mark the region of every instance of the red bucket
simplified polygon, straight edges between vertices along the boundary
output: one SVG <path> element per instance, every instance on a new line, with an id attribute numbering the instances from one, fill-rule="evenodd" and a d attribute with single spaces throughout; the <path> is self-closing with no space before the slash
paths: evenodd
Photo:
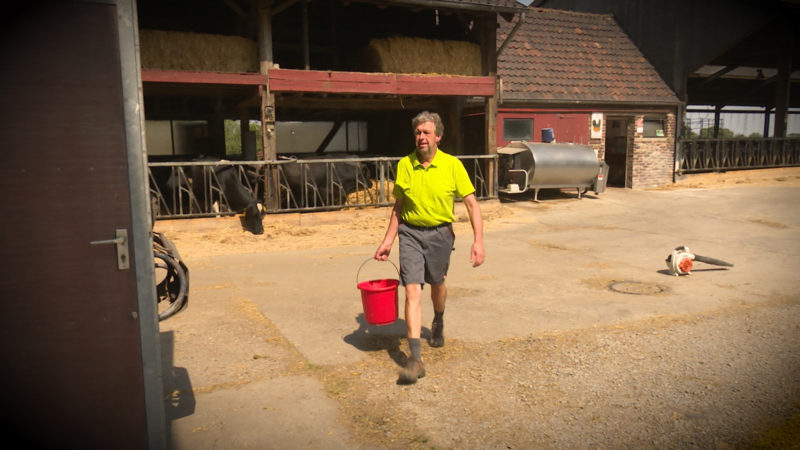
<path id="1" fill-rule="evenodd" d="M 388 325 L 393 323 L 398 317 L 398 290 L 399 280 L 395 279 L 376 279 L 357 283 L 357 288 L 361 290 L 362 304 L 366 321 L 371 324 L 376 325 Z M 364 264 L 370 260 L 366 260 L 359 269 L 359 273 Z"/>

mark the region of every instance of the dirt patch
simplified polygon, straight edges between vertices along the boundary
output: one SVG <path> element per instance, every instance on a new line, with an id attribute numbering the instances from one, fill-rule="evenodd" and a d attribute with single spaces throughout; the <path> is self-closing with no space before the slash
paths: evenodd
<path id="1" fill-rule="evenodd" d="M 388 208 L 377 208 L 361 211 L 346 211 L 330 213 L 305 223 L 291 216 L 285 218 L 279 215 L 264 217 L 264 235 L 255 235 L 242 229 L 237 218 L 218 218 L 216 225 L 207 219 L 196 221 L 174 221 L 156 222 L 155 230 L 165 233 L 168 238 L 174 242 L 183 258 L 203 258 L 216 255 L 252 253 L 338 247 L 345 245 L 373 245 L 377 248 L 385 233 L 390 212 Z M 485 229 L 489 230 L 504 226 L 503 219 L 513 217 L 515 211 L 494 201 L 481 205 Z M 457 214 L 454 230 L 459 236 L 471 236 L 472 231 L 468 215 L 464 212 Z"/>
<path id="2" fill-rule="evenodd" d="M 774 305 L 768 308 L 733 308 L 700 317 L 663 318 L 609 327 L 473 344 L 449 340 L 444 348 L 434 349 L 422 344 L 428 375 L 414 386 L 396 386 L 394 375 L 404 359 L 405 340 L 400 337 L 384 338 L 361 364 L 326 368 L 321 374 L 331 396 L 338 401 L 360 440 L 391 448 L 500 448 L 741 447 L 752 441 L 778 435 L 785 445 L 798 437 L 789 426 L 800 411 L 799 397 L 788 411 L 792 419 L 773 428 L 754 429 L 753 424 L 759 414 L 776 419 L 787 414 L 786 405 L 760 403 L 752 409 L 742 404 L 742 391 L 731 386 L 747 386 L 769 396 L 778 394 L 789 378 L 797 381 L 790 368 L 764 355 L 744 363 L 741 357 L 777 344 L 780 351 L 798 355 L 791 338 L 779 335 L 792 329 L 800 311 L 797 305 Z M 747 321 L 762 319 L 778 329 L 763 329 L 755 336 L 745 331 Z M 732 409 L 742 416 L 732 417 Z"/>
<path id="3" fill-rule="evenodd" d="M 687 174 L 681 177 L 673 184 L 660 188 L 665 189 L 706 188 L 722 188 L 746 185 L 758 186 L 771 185 L 800 186 L 800 167 L 744 170 Z"/>

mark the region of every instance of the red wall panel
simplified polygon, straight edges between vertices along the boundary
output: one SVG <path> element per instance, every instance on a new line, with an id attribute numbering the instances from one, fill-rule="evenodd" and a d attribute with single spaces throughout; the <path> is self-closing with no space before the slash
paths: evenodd
<path id="1" fill-rule="evenodd" d="M 561 111 L 523 110 L 504 109 L 498 112 L 497 131 L 497 147 L 506 146 L 510 141 L 503 139 L 504 132 L 503 123 L 505 118 L 533 118 L 533 135 L 532 142 L 542 142 L 541 129 L 546 128 L 553 128 L 556 142 L 563 143 L 574 143 L 588 145 L 590 132 L 590 112 L 586 111 L 573 112 Z"/>

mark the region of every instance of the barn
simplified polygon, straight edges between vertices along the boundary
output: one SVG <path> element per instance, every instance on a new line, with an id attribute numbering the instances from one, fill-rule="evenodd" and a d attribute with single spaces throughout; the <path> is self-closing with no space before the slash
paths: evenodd
<path id="1" fill-rule="evenodd" d="M 284 1 L 204 0 L 198 1 L 112 0 L 104 1 L 5 2 L 0 9 L 5 20 L 0 43 L 5 65 L 0 75 L 0 132 L 4 139 L 1 185 L 7 204 L 0 222 L 0 256 L 6 263 L 0 276 L 5 312 L 0 320 L 0 349 L 8 391 L 2 416 L 8 443 L 24 448 L 52 448 L 66 444 L 92 448 L 167 448 L 161 345 L 158 330 L 152 236 L 151 167 L 168 159 L 185 161 L 189 154 L 231 158 L 226 141 L 226 120 L 240 120 L 239 154 L 264 166 L 278 157 L 278 126 L 305 122 L 325 131 L 319 142 L 298 141 L 326 151 L 328 140 L 345 152 L 362 150 L 359 138 L 386 155 L 406 154 L 411 147 L 410 118 L 422 108 L 443 111 L 452 137 L 445 144 L 452 153 L 464 153 L 459 131 L 462 103 L 468 98 L 482 97 L 486 109 L 485 134 L 493 142 L 496 71 L 494 52 L 498 15 L 514 16 L 523 7 L 515 1 Z M 467 67 L 457 65 L 467 58 L 447 59 L 454 55 L 473 55 Z M 277 192 L 266 183 L 266 200 Z M 246 125 L 256 121 L 258 136 Z M 400 66 L 380 65 L 399 60 Z"/>
<path id="2" fill-rule="evenodd" d="M 503 146 L 514 140 L 541 142 L 544 130 L 546 139 L 553 138 L 558 142 L 590 145 L 609 166 L 608 185 L 632 188 L 647 188 L 671 183 L 673 174 L 676 119 L 681 103 L 616 22 L 613 16 L 548 9 L 530 8 L 518 21 L 502 23 L 498 35 L 498 109 L 496 146 Z"/>
<path id="3" fill-rule="evenodd" d="M 796 25 L 800 16 L 800 4 L 792 0 L 757 2 L 745 0 L 677 0 L 665 3 L 642 0 L 611 0 L 600 2 L 589 0 L 536 0 L 533 5 L 540 7 L 611 15 L 684 105 L 679 112 L 675 156 L 675 177 L 701 172 L 796 166 L 800 164 L 800 52 L 800 34 Z M 736 122 L 750 125 L 736 127 Z"/>
<path id="4" fill-rule="evenodd" d="M 497 64 L 495 48 L 498 22 L 508 20 L 526 8 L 516 0 L 484 1 L 453 0 L 355 1 L 324 0 L 312 1 L 173 1 L 144 0 L 137 2 L 148 154 L 151 162 L 180 161 L 200 154 L 242 161 L 258 161 L 266 170 L 263 196 L 269 212 L 313 206 L 307 202 L 316 197 L 323 207 L 332 205 L 320 196 L 323 186 L 312 186 L 314 193 L 303 192 L 303 201 L 293 197 L 284 179 L 279 158 L 337 153 L 368 157 L 399 158 L 411 151 L 410 118 L 423 109 L 441 112 L 447 129 L 441 146 L 452 154 L 465 155 L 464 110 L 466 103 L 477 101 L 484 113 L 482 148 L 493 149 L 495 139 Z M 492 161 L 473 158 L 479 191 L 488 198 L 494 194 L 493 173 Z M 236 144 L 225 144 L 232 134 L 239 136 Z M 330 187 L 340 183 L 335 180 L 322 181 Z"/>

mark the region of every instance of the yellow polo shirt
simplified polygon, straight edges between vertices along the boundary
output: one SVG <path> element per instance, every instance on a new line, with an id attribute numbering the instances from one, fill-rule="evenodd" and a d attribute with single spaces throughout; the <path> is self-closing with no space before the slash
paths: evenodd
<path id="1" fill-rule="evenodd" d="M 454 197 L 462 198 L 476 191 L 461 161 L 455 157 L 438 149 L 428 167 L 424 167 L 418 160 L 416 150 L 402 159 L 398 163 L 396 180 L 393 192 L 396 198 L 403 198 L 401 216 L 402 222 L 418 226 L 434 226 L 455 220 L 454 213 Z"/>

